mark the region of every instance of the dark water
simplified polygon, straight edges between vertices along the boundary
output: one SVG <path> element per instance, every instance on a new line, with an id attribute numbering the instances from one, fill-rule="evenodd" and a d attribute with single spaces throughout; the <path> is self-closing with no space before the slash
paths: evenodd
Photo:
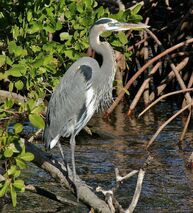
<path id="1" fill-rule="evenodd" d="M 124 112 L 124 106 L 119 106 L 108 122 L 102 120 L 98 114 L 90 123 L 95 134 L 92 138 L 87 136 L 77 138 L 76 155 L 76 165 L 78 173 L 85 182 L 94 188 L 99 185 L 109 190 L 114 184 L 114 168 L 118 167 L 122 175 L 134 169 L 138 169 L 142 167 L 149 153 L 153 159 L 146 172 L 143 184 L 142 193 L 135 212 L 156 212 L 193 212 L 193 172 L 187 169 L 185 166 L 187 160 L 193 150 L 193 126 L 190 127 L 182 147 L 178 147 L 178 140 L 184 125 L 185 118 L 181 116 L 167 126 L 154 143 L 148 153 L 144 148 L 144 143 L 148 141 L 162 123 L 177 110 L 176 105 L 163 103 L 140 119 L 129 119 Z M 89 212 L 82 204 L 78 207 L 66 206 L 28 192 L 19 195 L 18 200 L 18 206 L 14 209 L 9 205 L 4 206 L 1 212 Z M 30 168 L 26 170 L 24 175 L 26 182 L 43 187 L 62 196 L 71 196 L 43 171 L 30 164 Z M 116 195 L 123 207 L 128 207 L 134 192 L 137 175 L 123 183 Z M 66 143 L 65 147 L 67 158 L 69 158 L 69 148 Z M 51 152 L 59 156 L 57 147 Z"/>

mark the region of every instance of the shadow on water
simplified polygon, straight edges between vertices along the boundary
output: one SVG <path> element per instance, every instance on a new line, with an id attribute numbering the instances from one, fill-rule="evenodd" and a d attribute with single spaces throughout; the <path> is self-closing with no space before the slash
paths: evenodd
<path id="1" fill-rule="evenodd" d="M 149 112 L 143 117 L 139 119 L 128 119 L 122 105 L 118 106 L 115 112 L 107 123 L 98 114 L 91 120 L 90 125 L 95 133 L 93 137 L 85 137 L 81 136 L 77 138 L 76 155 L 76 164 L 77 170 L 83 180 L 95 189 L 98 185 L 110 190 L 114 183 L 114 168 L 118 167 L 122 175 L 134 169 L 138 169 L 142 167 L 148 155 L 144 148 L 144 144 L 148 141 L 162 123 L 177 110 L 176 106 L 168 103 L 162 103 L 154 109 L 154 111 Z M 148 168 L 146 172 L 140 199 L 135 212 L 193 212 L 193 176 L 192 172 L 186 169 L 185 164 L 188 157 L 193 150 L 193 129 L 191 126 L 183 145 L 182 149 L 177 145 L 184 123 L 183 117 L 179 117 L 165 128 L 150 149 L 150 154 L 154 159 Z M 19 194 L 18 205 L 14 211 L 10 205 L 6 205 L 1 212 L 89 212 L 84 206 L 77 207 L 65 206 L 30 193 Z M 43 171 L 30 164 L 29 169 L 25 171 L 24 178 L 30 183 L 46 188 L 62 196 L 70 196 L 67 191 L 63 190 Z M 132 198 L 135 189 L 136 177 L 133 177 L 124 183 L 117 193 L 118 199 L 124 208 L 128 206 Z M 67 158 L 70 159 L 69 153 L 69 145 L 64 145 Z M 57 148 L 52 150 L 53 154 L 59 156 Z"/>

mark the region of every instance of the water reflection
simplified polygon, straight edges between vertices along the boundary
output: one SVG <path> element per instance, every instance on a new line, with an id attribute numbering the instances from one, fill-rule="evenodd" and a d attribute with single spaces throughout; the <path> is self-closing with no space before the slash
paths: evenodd
<path id="1" fill-rule="evenodd" d="M 78 172 L 83 180 L 84 180 L 90 185 L 95 188 L 99 185 L 107 189 L 113 186 L 114 182 L 114 168 L 118 167 L 121 173 L 125 174 L 134 169 L 139 169 L 144 163 L 149 153 L 144 148 L 144 143 L 150 139 L 160 125 L 172 115 L 176 109 L 175 105 L 163 103 L 139 119 L 134 118 L 128 119 L 125 110 L 125 106 L 119 105 L 109 121 L 103 120 L 100 115 L 96 115 L 89 125 L 92 126 L 93 131 L 99 134 L 92 137 L 88 137 L 82 136 L 77 139 L 78 143 L 76 147 L 76 163 Z M 185 162 L 192 151 L 193 135 L 191 129 L 187 136 L 181 150 L 177 145 L 180 134 L 183 128 L 182 118 L 179 117 L 165 128 L 156 141 L 150 149 L 150 153 L 154 160 L 147 170 L 144 181 L 141 197 L 135 212 L 193 212 L 193 201 L 192 196 L 193 176 L 192 172 L 186 169 Z M 87 212 L 82 205 L 80 208 L 67 207 L 29 193 L 19 195 L 19 206 L 14 211 L 9 204 L 4 208 L 3 212 Z M 63 196 L 65 194 L 56 183 L 44 172 L 32 165 L 25 173 L 25 177 L 29 182 L 49 189 Z M 134 192 L 137 177 L 133 177 L 123 185 L 117 193 L 120 203 L 126 207 L 131 200 Z M 69 153 L 69 144 L 65 145 L 66 156 L 70 159 Z M 59 156 L 57 148 L 54 148 L 53 153 Z"/>

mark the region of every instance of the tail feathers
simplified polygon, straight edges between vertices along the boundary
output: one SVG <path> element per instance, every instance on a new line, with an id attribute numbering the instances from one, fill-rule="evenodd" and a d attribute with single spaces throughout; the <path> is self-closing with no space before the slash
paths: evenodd
<path id="1" fill-rule="evenodd" d="M 43 140 L 44 140 L 46 150 L 52 149 L 57 143 L 59 141 L 60 137 L 59 133 L 58 135 L 54 137 L 52 136 L 51 138 L 50 134 L 44 134 L 47 132 L 44 132 Z"/>
<path id="2" fill-rule="evenodd" d="M 59 133 L 54 139 L 53 138 L 49 144 L 49 148 L 51 149 L 56 145 L 60 138 L 60 137 Z"/>

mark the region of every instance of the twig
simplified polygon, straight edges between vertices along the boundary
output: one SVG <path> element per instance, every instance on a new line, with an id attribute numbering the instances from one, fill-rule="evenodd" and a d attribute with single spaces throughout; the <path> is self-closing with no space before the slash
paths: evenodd
<path id="1" fill-rule="evenodd" d="M 146 41 L 146 39 L 143 39 L 141 40 L 128 48 L 128 51 L 134 50 L 133 49 Z"/>
<path id="2" fill-rule="evenodd" d="M 171 61 L 170 66 L 174 73 L 179 84 L 181 88 L 182 89 L 186 89 L 186 88 L 185 84 L 180 75 L 177 68 L 174 64 L 174 62 L 173 64 Z M 155 40 L 158 45 L 162 47 L 162 49 L 164 49 L 162 44 L 156 36 L 156 35 L 152 33 L 148 28 L 146 31 L 147 32 L 148 32 L 154 40 Z M 187 102 L 187 103 L 191 103 L 191 98 L 189 94 L 187 92 L 185 95 Z M 171 58 L 170 56 L 169 58 Z"/>
<path id="3" fill-rule="evenodd" d="M 134 195 L 131 203 L 128 209 L 124 211 L 126 212 L 124 213 L 132 213 L 134 210 L 136 206 L 139 199 L 141 193 L 142 185 L 145 173 L 146 172 L 142 169 L 140 169 L 139 172 L 136 186 Z"/>
<path id="4" fill-rule="evenodd" d="M 158 97 L 163 91 L 166 87 L 169 82 L 175 77 L 175 75 L 173 71 L 174 70 L 171 70 L 165 79 L 162 80 L 160 84 L 156 89 L 156 93 Z M 184 58 L 176 67 L 176 70 L 179 72 L 187 65 L 189 61 L 189 57 Z M 155 98 L 155 91 L 150 94 L 150 100 L 148 101 L 152 102 Z"/>
<path id="5" fill-rule="evenodd" d="M 189 123 L 190 123 L 191 115 L 192 115 L 192 111 L 190 109 L 188 116 L 184 127 L 179 140 L 180 144 L 182 142 L 187 131 Z"/>
<path id="6" fill-rule="evenodd" d="M 158 62 L 153 68 L 145 81 L 144 81 L 142 85 L 135 96 L 135 97 L 132 102 L 129 108 L 128 115 L 130 116 L 132 112 L 136 106 L 143 92 L 146 87 L 146 86 L 149 82 L 153 74 L 158 70 L 162 63 L 160 62 Z"/>
<path id="7" fill-rule="evenodd" d="M 148 143 L 147 142 L 146 149 L 150 148 L 149 147 L 154 141 L 165 126 L 169 123 L 180 114 L 193 105 L 193 100 L 192 103 L 189 104 L 184 107 L 176 113 L 165 122 L 162 124 L 156 132 Z"/>
<path id="8" fill-rule="evenodd" d="M 139 117 L 140 117 L 153 106 L 159 102 L 161 100 L 169 96 L 170 96 L 182 93 L 187 92 L 193 91 L 193 88 L 188 88 L 188 89 L 176 91 L 166 94 L 162 96 L 157 99 L 142 111 L 138 116 Z"/>
<path id="9" fill-rule="evenodd" d="M 29 138 L 28 142 L 32 143 L 37 136 L 42 132 L 42 129 L 38 129 L 40 130 L 36 131 L 34 135 Z"/>
<path id="10" fill-rule="evenodd" d="M 171 62 L 170 66 L 174 72 L 177 80 L 181 88 L 181 89 L 185 90 L 186 88 L 186 86 L 183 80 L 177 70 L 175 65 L 172 63 Z M 185 96 L 186 99 L 188 104 L 190 104 L 192 101 L 192 99 L 189 93 L 186 93 Z"/>
<path id="11" fill-rule="evenodd" d="M 100 192 L 105 196 L 105 200 L 109 207 L 111 211 L 111 213 L 115 213 L 115 209 L 113 203 L 113 191 L 111 190 L 105 190 L 101 187 L 99 185 L 96 189 L 96 192 Z"/>
<path id="12" fill-rule="evenodd" d="M 120 176 L 119 173 L 119 172 L 118 168 L 115 168 L 116 182 L 122 182 L 122 181 L 127 179 L 131 177 L 137 173 L 138 173 L 138 170 L 134 170 L 129 173 L 128 174 L 124 176 Z"/>
<path id="13" fill-rule="evenodd" d="M 149 101 L 149 81 L 151 80 L 147 80 L 145 84 L 143 85 L 144 87 L 143 92 L 144 104 L 147 105 Z M 145 31 L 142 33 L 144 34 L 144 38 L 146 39 L 144 43 L 144 61 L 146 62 L 148 61 L 149 53 L 148 47 L 147 32 Z M 145 74 L 144 72 L 144 77 L 147 78 L 149 71 L 149 69 L 147 74 L 147 71 Z M 149 22 L 149 17 L 147 17 L 145 23 L 148 24 Z M 155 71 L 154 70 L 153 68 L 151 72 Z"/>

